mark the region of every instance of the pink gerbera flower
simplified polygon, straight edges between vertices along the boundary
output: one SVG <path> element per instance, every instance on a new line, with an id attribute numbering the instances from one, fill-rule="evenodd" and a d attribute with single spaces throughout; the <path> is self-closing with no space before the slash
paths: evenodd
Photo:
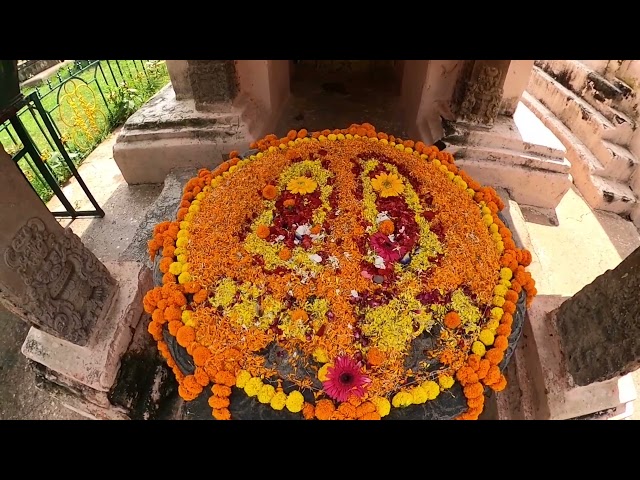
<path id="1" fill-rule="evenodd" d="M 364 396 L 366 389 L 372 380 L 362 372 L 361 365 L 352 358 L 345 356 L 341 356 L 336 358 L 333 366 L 328 368 L 327 373 L 327 379 L 323 383 L 324 390 L 332 398 L 340 402 L 347 401 L 352 394 L 358 397 Z"/>

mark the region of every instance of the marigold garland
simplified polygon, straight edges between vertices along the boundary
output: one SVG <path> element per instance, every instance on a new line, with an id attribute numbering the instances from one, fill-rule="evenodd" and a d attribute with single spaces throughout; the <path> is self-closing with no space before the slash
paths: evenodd
<path id="1" fill-rule="evenodd" d="M 505 206 L 493 188 L 483 187 L 455 165 L 452 155 L 420 142 L 398 139 L 364 123 L 341 129 L 312 132 L 291 130 L 283 139 L 270 134 L 250 145 L 260 151 L 243 159 L 237 151 L 213 170 L 203 169 L 186 184 L 175 220 L 158 223 L 148 244 L 150 259 L 162 254 L 159 264 L 163 285 L 150 290 L 143 299 L 144 310 L 152 316 L 148 329 L 179 383 L 178 393 L 187 401 L 195 399 L 212 382 L 210 404 L 214 419 L 230 420 L 230 396 L 233 388 L 276 410 L 287 410 L 304 418 L 378 420 L 396 409 L 433 401 L 458 381 L 462 386 L 468 408 L 459 419 L 476 419 L 483 412 L 485 387 L 502 392 L 507 382 L 499 367 L 508 348 L 519 295 L 524 289 L 528 306 L 536 294 L 535 283 L 525 268 L 532 261 L 530 252 L 517 248 L 511 233 L 497 215 Z M 284 359 L 311 376 L 288 376 L 289 387 L 283 388 L 281 373 L 257 353 L 276 345 L 286 353 Z M 192 356 L 196 371 L 191 375 L 182 374 L 162 337 L 165 329 Z M 405 367 L 405 357 L 413 338 L 436 332 L 436 346 L 411 368 Z M 329 380 L 333 391 L 352 391 L 347 401 L 335 402 L 322 387 Z M 358 369 L 326 375 L 333 366 L 359 365 Z M 434 372 L 426 367 L 435 358 L 441 367 Z M 338 357 L 351 359 L 346 363 L 334 363 Z"/>

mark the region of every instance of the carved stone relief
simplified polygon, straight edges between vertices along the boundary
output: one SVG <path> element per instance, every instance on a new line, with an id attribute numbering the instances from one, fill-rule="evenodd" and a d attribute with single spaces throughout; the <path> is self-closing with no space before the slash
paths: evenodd
<path id="1" fill-rule="evenodd" d="M 97 321 L 109 306 L 118 285 L 105 266 L 84 246 L 79 238 L 69 228 L 65 229 L 62 235 L 51 233 L 39 218 L 31 218 L 15 235 L 4 253 L 5 264 L 15 271 L 19 280 L 26 286 L 26 293 L 20 300 L 19 308 L 27 313 L 28 320 L 41 330 L 81 346 L 88 344 Z"/>
<path id="2" fill-rule="evenodd" d="M 488 126 L 492 126 L 498 114 L 503 95 L 503 88 L 508 63 L 501 65 L 505 61 L 499 61 L 493 65 L 485 61 L 473 61 L 467 63 L 461 72 L 453 100 L 455 113 L 459 121 Z"/>

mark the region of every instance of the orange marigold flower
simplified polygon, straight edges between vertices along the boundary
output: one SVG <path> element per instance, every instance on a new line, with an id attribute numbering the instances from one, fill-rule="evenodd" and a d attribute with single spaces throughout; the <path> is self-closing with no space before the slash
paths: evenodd
<path id="1" fill-rule="evenodd" d="M 390 235 L 394 232 L 395 228 L 393 221 L 389 220 L 383 220 L 378 226 L 378 228 L 381 233 L 385 235 Z"/>
<path id="2" fill-rule="evenodd" d="M 176 282 L 176 276 L 172 274 L 169 272 L 168 272 L 163 275 L 162 280 L 163 284 L 177 283 Z"/>
<path id="3" fill-rule="evenodd" d="M 497 392 L 499 392 L 505 389 L 507 385 L 507 381 L 503 374 L 501 375 L 499 380 L 497 382 L 490 385 L 490 388 Z"/>
<path id="4" fill-rule="evenodd" d="M 176 291 L 175 292 L 174 291 L 169 299 L 169 302 L 179 307 L 184 306 L 185 306 L 187 302 L 185 296 L 182 292 Z"/>
<path id="5" fill-rule="evenodd" d="M 518 299 L 518 294 L 513 290 L 508 290 L 505 296 L 505 300 L 515 303 L 517 303 Z"/>
<path id="6" fill-rule="evenodd" d="M 182 221 L 188 212 L 188 209 L 186 208 L 180 208 L 177 213 L 177 217 L 176 218 L 180 221 Z"/>
<path id="7" fill-rule="evenodd" d="M 208 399 L 208 405 L 214 409 L 220 409 L 228 407 L 230 405 L 230 401 L 228 397 L 224 397 L 212 396 Z"/>
<path id="8" fill-rule="evenodd" d="M 266 239 L 270 234 L 270 229 L 268 226 L 264 225 L 259 225 L 256 232 L 257 236 L 262 239 Z"/>
<path id="9" fill-rule="evenodd" d="M 516 309 L 516 306 L 513 302 L 506 300 L 502 307 L 503 311 L 511 314 L 515 313 Z"/>
<path id="10" fill-rule="evenodd" d="M 194 303 L 199 304 L 203 303 L 208 297 L 208 293 L 206 289 L 201 289 L 196 293 L 194 294 L 193 299 Z"/>
<path id="11" fill-rule="evenodd" d="M 477 355 L 475 354 L 471 354 L 467 359 L 467 365 L 475 372 L 478 370 L 481 358 Z"/>
<path id="12" fill-rule="evenodd" d="M 356 418 L 356 407 L 347 402 L 345 402 L 340 404 L 337 410 L 343 415 L 347 418 L 353 419 Z"/>
<path id="13" fill-rule="evenodd" d="M 461 320 L 459 316 L 456 312 L 450 312 L 446 314 L 444 319 L 444 323 L 447 328 L 454 329 L 458 327 L 461 323 Z"/>
<path id="14" fill-rule="evenodd" d="M 377 412 L 377 410 L 376 405 L 369 401 L 366 401 L 356 408 L 356 418 L 360 418 L 370 413 Z"/>
<path id="15" fill-rule="evenodd" d="M 311 404 L 307 402 L 305 402 L 302 411 L 303 418 L 307 420 L 311 420 L 315 418 L 315 407 Z"/>
<path id="16" fill-rule="evenodd" d="M 201 392 L 203 388 L 196 380 L 194 375 L 187 375 L 184 379 L 183 381 L 183 385 L 186 389 L 190 391 L 199 393 Z"/>
<path id="17" fill-rule="evenodd" d="M 190 390 L 186 389 L 183 385 L 179 385 L 178 390 L 180 397 L 186 401 L 190 401 L 195 399 L 198 395 L 200 392 L 196 393 Z"/>
<path id="18" fill-rule="evenodd" d="M 238 151 L 234 150 L 229 153 L 229 159 L 232 159 L 239 156 L 241 154 Z"/>
<path id="19" fill-rule="evenodd" d="M 280 251 L 278 255 L 281 260 L 286 261 L 290 259 L 292 255 L 292 254 L 291 250 L 286 247 L 283 247 Z"/>
<path id="20" fill-rule="evenodd" d="M 165 321 L 180 320 L 182 315 L 181 311 L 177 306 L 173 305 L 169 305 L 164 311 L 164 317 Z"/>
<path id="21" fill-rule="evenodd" d="M 224 397 L 228 397 L 231 395 L 232 391 L 230 387 L 226 385 L 214 384 L 211 390 L 212 392 L 215 396 Z"/>
<path id="22" fill-rule="evenodd" d="M 175 255 L 175 247 L 173 246 L 166 246 L 168 247 L 163 247 L 163 251 L 162 253 L 163 257 L 172 259 Z"/>
<path id="23" fill-rule="evenodd" d="M 381 420 L 380 414 L 376 412 L 369 412 L 360 417 L 358 417 L 358 420 Z"/>
<path id="24" fill-rule="evenodd" d="M 268 200 L 272 200 L 276 197 L 278 193 L 277 189 L 274 185 L 268 184 L 270 185 L 267 185 L 263 188 L 262 193 L 263 197 L 267 199 Z"/>
<path id="25" fill-rule="evenodd" d="M 290 208 L 294 207 L 296 203 L 295 199 L 291 198 L 288 199 L 287 199 L 283 202 L 283 206 L 286 208 Z"/>
<path id="26" fill-rule="evenodd" d="M 507 238 L 503 240 L 504 248 L 507 249 L 515 249 L 516 247 L 515 243 L 514 242 L 511 238 Z"/>
<path id="27" fill-rule="evenodd" d="M 195 330 L 191 327 L 184 325 L 178 331 L 176 337 L 178 344 L 184 348 L 188 347 L 191 343 L 195 341 Z"/>
<path id="28" fill-rule="evenodd" d="M 357 407 L 362 404 L 362 399 L 354 395 L 352 395 L 347 399 L 348 403 L 349 403 L 355 407 Z"/>
<path id="29" fill-rule="evenodd" d="M 511 282 L 511 289 L 515 291 L 515 292 L 519 294 L 522 290 L 521 284 L 516 280 Z"/>
<path id="30" fill-rule="evenodd" d="M 171 357 L 168 346 L 165 341 L 159 340 L 157 344 L 157 346 L 158 350 L 165 359 L 170 359 Z"/>
<path id="31" fill-rule="evenodd" d="M 329 420 L 334 412 L 335 411 L 335 407 L 332 401 L 327 399 L 322 399 L 317 402 L 315 408 L 315 415 L 317 419 L 322 420 Z"/>
<path id="32" fill-rule="evenodd" d="M 291 317 L 292 321 L 296 322 L 300 320 L 304 322 L 305 322 L 309 319 L 308 315 L 304 310 L 300 309 L 297 309 L 292 312 L 291 313 Z"/>
<path id="33" fill-rule="evenodd" d="M 371 347 L 366 354 L 366 358 L 368 363 L 373 366 L 379 366 L 383 364 L 386 359 L 385 354 L 381 350 L 376 347 Z"/>
<path id="34" fill-rule="evenodd" d="M 320 233 L 322 229 L 322 226 L 320 225 L 315 225 L 310 229 L 310 233 L 316 235 Z"/>
<path id="35" fill-rule="evenodd" d="M 305 128 L 301 129 L 297 132 L 297 138 L 304 138 L 306 137 L 308 133 L 307 129 L 303 129 Z"/>
<path id="36" fill-rule="evenodd" d="M 500 370 L 499 369 L 496 365 L 493 365 L 489 370 L 486 376 L 483 381 L 485 385 L 489 386 L 499 381 L 501 374 Z"/>
<path id="37" fill-rule="evenodd" d="M 511 333 L 511 326 L 510 324 L 508 325 L 504 323 L 501 323 L 496 330 L 496 334 L 500 336 L 503 336 L 508 337 Z M 494 341 L 494 347 L 495 345 L 495 339 Z"/>
<path id="38" fill-rule="evenodd" d="M 183 285 L 184 291 L 185 293 L 190 294 L 194 294 L 200 291 L 201 287 L 199 283 L 191 281 Z"/>
<path id="39" fill-rule="evenodd" d="M 235 376 L 231 373 L 227 371 L 221 370 L 216 374 L 215 379 L 215 383 L 225 385 L 230 387 L 235 385 Z"/>
<path id="40" fill-rule="evenodd" d="M 483 358 L 480 362 L 479 365 L 477 372 L 478 378 L 481 380 L 485 378 L 491 366 L 491 364 L 488 360 Z"/>
<path id="41" fill-rule="evenodd" d="M 150 334 L 151 334 L 155 341 L 160 341 L 162 338 L 162 326 L 159 322 L 151 321 L 148 326 L 147 329 Z"/>
<path id="42" fill-rule="evenodd" d="M 182 321 L 176 320 L 172 320 L 172 321 L 168 323 L 168 329 L 170 334 L 175 337 L 176 336 L 179 329 L 184 325 Z"/>
<path id="43" fill-rule="evenodd" d="M 192 203 L 186 200 L 182 200 L 179 205 L 179 208 L 189 208 L 191 204 Z"/>
<path id="44" fill-rule="evenodd" d="M 217 420 L 230 420 L 231 416 L 230 411 L 226 408 L 222 408 L 220 409 L 214 409 L 212 412 L 213 417 Z"/>
<path id="45" fill-rule="evenodd" d="M 504 352 L 496 348 L 492 348 L 485 353 L 485 358 L 493 365 L 497 365 L 503 360 L 504 356 Z"/>
<path id="46" fill-rule="evenodd" d="M 471 408 L 478 408 L 483 406 L 485 401 L 485 399 L 484 395 L 480 395 L 480 396 L 473 398 L 471 398 L 467 399 L 467 405 Z"/>
<path id="47" fill-rule="evenodd" d="M 194 373 L 194 377 L 199 384 L 203 387 L 205 387 L 209 384 L 210 380 L 210 379 L 207 373 L 202 368 L 198 367 L 197 366 Z"/>
<path id="48" fill-rule="evenodd" d="M 388 140 L 389 136 L 386 133 L 382 132 L 378 132 L 377 137 L 382 140 L 382 139 L 387 140 Z"/>
<path id="49" fill-rule="evenodd" d="M 164 314 L 163 315 L 163 310 L 159 309 L 155 309 L 157 310 L 154 310 L 152 316 L 152 320 L 158 323 L 158 324 L 162 324 L 165 323 Z"/>
<path id="50" fill-rule="evenodd" d="M 493 346 L 497 349 L 502 351 L 506 351 L 508 347 L 508 340 L 506 336 L 502 335 L 499 335 L 495 338 Z"/>
<path id="51" fill-rule="evenodd" d="M 236 157 L 231 159 L 230 158 L 229 163 L 232 167 L 233 166 L 237 165 L 240 161 L 240 159 Z M 195 192 L 195 189 L 194 190 Z"/>
<path id="52" fill-rule="evenodd" d="M 195 366 L 203 366 L 211 356 L 211 353 L 209 349 L 203 346 L 199 346 L 194 349 L 193 354 L 193 358 Z"/>
<path id="53" fill-rule="evenodd" d="M 477 383 L 470 384 L 464 387 L 463 392 L 466 398 L 476 398 L 484 394 L 484 389 L 480 383 L 476 382 Z"/>
<path id="54" fill-rule="evenodd" d="M 470 367 L 468 366 L 463 366 L 463 367 L 459 369 L 456 373 L 456 378 L 462 383 L 466 383 L 468 377 L 476 372 Z"/>

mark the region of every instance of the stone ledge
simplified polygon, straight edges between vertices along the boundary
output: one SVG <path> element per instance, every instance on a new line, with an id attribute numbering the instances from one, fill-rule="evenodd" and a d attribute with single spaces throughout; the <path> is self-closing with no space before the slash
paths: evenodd
<path id="1" fill-rule="evenodd" d="M 104 262 L 118 284 L 119 288 L 101 327 L 97 326 L 96 338 L 90 347 L 81 347 L 43 332 L 35 328 L 31 328 L 22 347 L 22 352 L 27 358 L 75 381 L 99 391 L 108 392 L 113 385 L 118 374 L 121 358 L 130 345 L 134 332 L 143 312 L 142 297 L 152 286 L 151 272 L 144 264 L 136 262 Z"/>

